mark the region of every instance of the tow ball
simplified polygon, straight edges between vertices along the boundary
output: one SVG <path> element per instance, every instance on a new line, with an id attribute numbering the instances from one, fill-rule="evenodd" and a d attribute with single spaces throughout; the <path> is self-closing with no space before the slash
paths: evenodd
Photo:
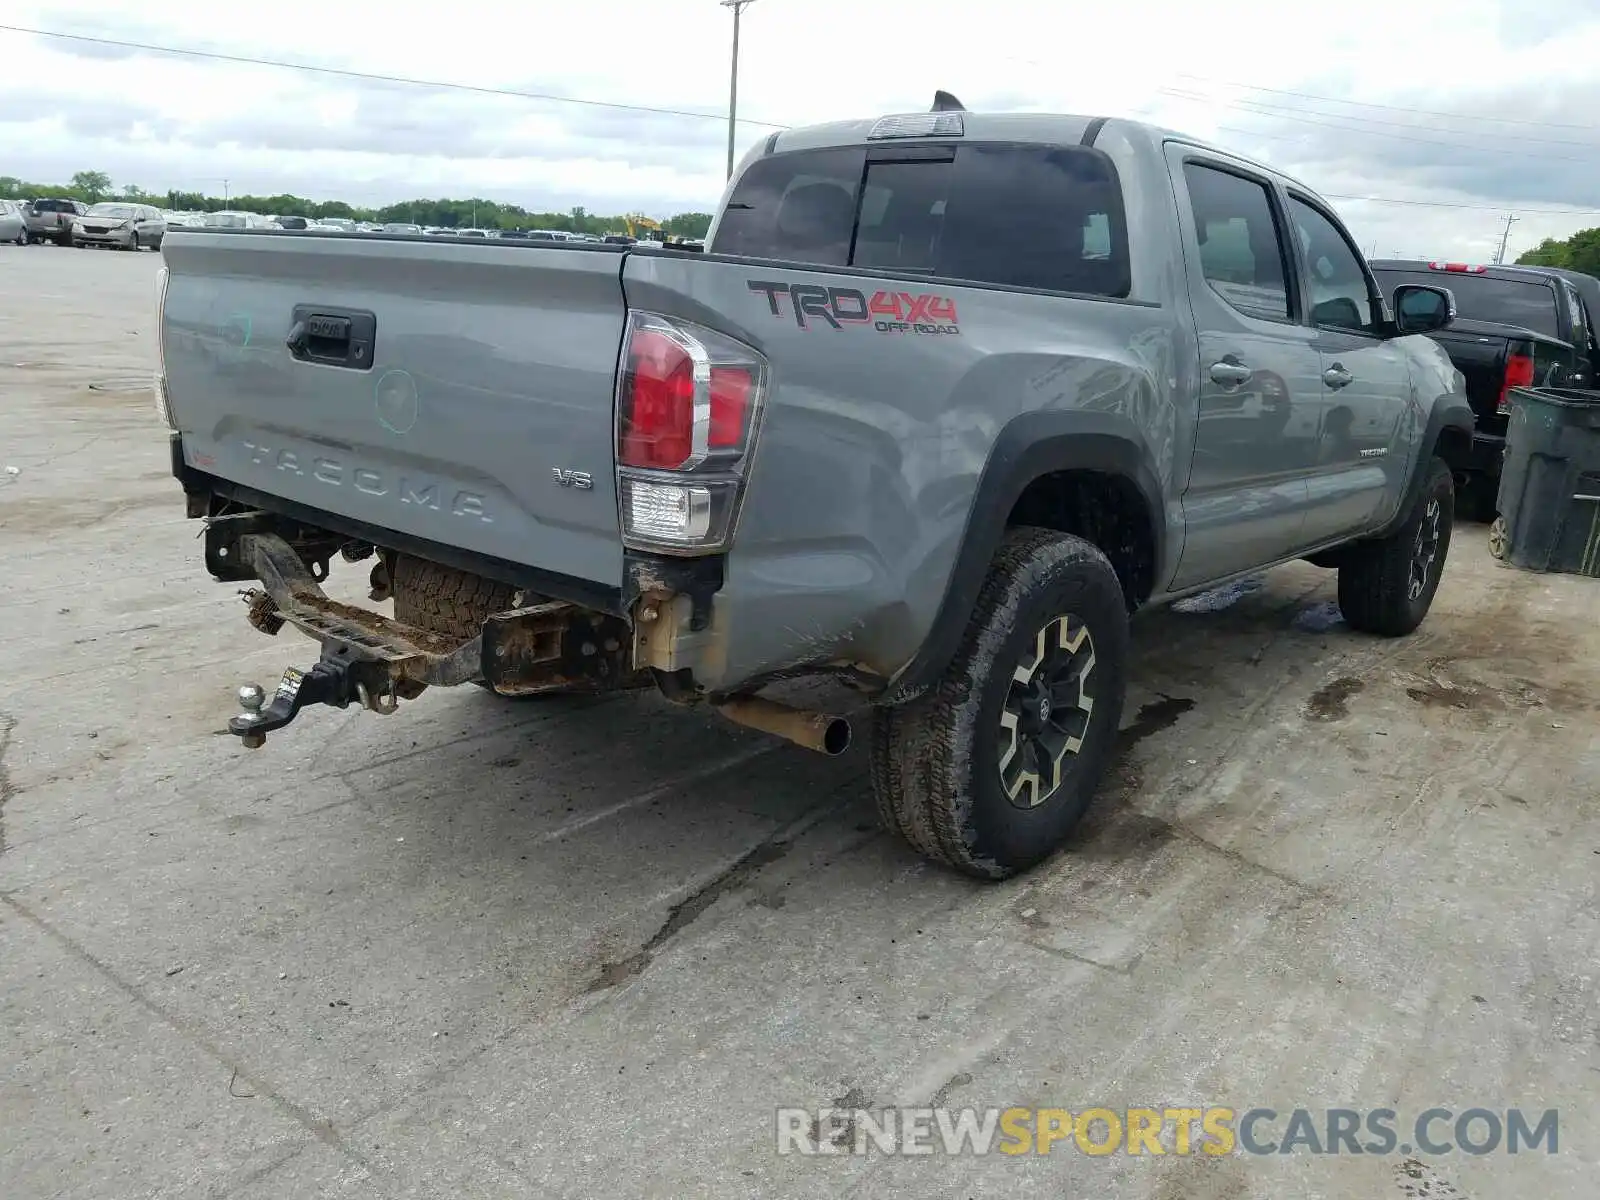
<path id="1" fill-rule="evenodd" d="M 306 707 L 319 704 L 342 709 L 355 702 L 375 712 L 386 714 L 395 712 L 399 701 L 392 687 L 386 692 L 373 692 L 364 681 L 354 678 L 350 664 L 324 658 L 307 671 L 291 668 L 285 671 L 269 703 L 263 688 L 253 683 L 242 685 L 237 694 L 242 713 L 229 719 L 228 731 L 238 737 L 245 748 L 254 749 L 264 745 L 267 733 L 286 727 Z"/>

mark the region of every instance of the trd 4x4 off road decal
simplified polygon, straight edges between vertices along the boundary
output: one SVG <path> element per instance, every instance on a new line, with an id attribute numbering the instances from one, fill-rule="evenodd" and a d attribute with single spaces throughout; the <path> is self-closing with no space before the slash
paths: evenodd
<path id="1" fill-rule="evenodd" d="M 750 290 L 765 295 L 773 316 L 785 316 L 784 298 L 788 298 L 788 309 L 801 329 L 811 329 L 814 321 L 824 322 L 835 330 L 850 326 L 870 325 L 880 333 L 932 335 L 960 335 L 954 300 L 937 294 L 879 290 L 869 298 L 859 289 L 750 280 L 747 284 Z"/>

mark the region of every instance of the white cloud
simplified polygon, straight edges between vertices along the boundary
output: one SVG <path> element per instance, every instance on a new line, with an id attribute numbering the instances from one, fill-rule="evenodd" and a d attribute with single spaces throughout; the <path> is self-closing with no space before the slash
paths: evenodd
<path id="1" fill-rule="evenodd" d="M 1539 215 L 1535 209 L 1600 209 L 1592 163 L 1600 149 L 1600 88 L 1586 68 L 1600 56 L 1600 12 L 1584 0 L 1545 0 L 1534 13 L 1507 0 L 1344 1 L 1333 21 L 1273 0 L 1199 6 L 1170 0 L 1130 0 L 1092 9 L 1051 0 L 927 0 L 912 6 L 863 5 L 858 0 L 758 0 L 744 12 L 739 107 L 745 116 L 788 125 L 920 108 L 943 86 L 972 106 L 1138 116 L 1209 137 L 1289 171 L 1326 194 L 1435 202 L 1439 207 L 1334 199 L 1369 250 L 1485 259 L 1495 251 L 1506 212 L 1518 212 L 1511 251 L 1600 222 L 1600 212 Z M 64 0 L 0 22 L 367 73 L 707 114 L 703 118 L 356 80 L 335 75 L 160 55 L 0 32 L 0 171 L 45 182 L 92 168 L 146 188 L 297 194 L 375 204 L 424 195 L 482 195 L 539 207 L 668 212 L 712 207 L 723 184 L 730 14 L 714 0 L 613 0 L 587 5 L 477 3 L 464 10 L 411 10 L 364 0 L 321 6 L 144 6 Z M 741 124 L 739 151 L 772 128 Z"/>

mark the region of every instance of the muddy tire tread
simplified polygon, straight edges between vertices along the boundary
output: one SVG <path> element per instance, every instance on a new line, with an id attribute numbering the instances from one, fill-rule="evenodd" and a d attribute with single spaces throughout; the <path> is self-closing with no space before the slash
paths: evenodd
<path id="1" fill-rule="evenodd" d="M 964 833 L 974 800 L 964 783 L 975 733 L 976 705 L 967 703 L 989 677 L 1028 597 L 1056 571 L 1073 564 L 1088 563 L 1120 594 L 1114 569 L 1102 551 L 1083 539 L 1044 528 L 1020 527 L 1009 532 L 992 562 L 955 657 L 935 685 L 919 697 L 898 706 L 879 709 L 874 713 L 872 782 L 878 809 L 886 825 L 922 854 L 966 874 L 987 879 L 1005 878 L 1016 870 L 974 853 Z M 1126 627 L 1120 633 L 1125 661 Z"/>
<path id="2" fill-rule="evenodd" d="M 516 589 L 510 585 L 403 554 L 396 559 L 392 589 L 395 619 L 443 635 L 469 639 L 478 636 L 485 619 L 491 614 L 512 608 Z"/>
<path id="3" fill-rule="evenodd" d="M 1430 607 L 1446 563 L 1454 521 L 1454 485 L 1450 467 L 1436 456 L 1427 464 L 1428 477 L 1403 525 L 1389 536 L 1362 546 L 1338 572 L 1338 602 L 1346 623 L 1356 630 L 1384 637 L 1403 637 L 1417 629 Z M 1442 506 L 1437 574 L 1418 609 L 1406 598 L 1413 542 L 1430 496 L 1438 498 Z"/>

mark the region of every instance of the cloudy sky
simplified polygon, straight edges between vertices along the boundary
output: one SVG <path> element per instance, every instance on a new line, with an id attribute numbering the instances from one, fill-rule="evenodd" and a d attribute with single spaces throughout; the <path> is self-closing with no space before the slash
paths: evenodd
<path id="1" fill-rule="evenodd" d="M 1369 252 L 1488 259 L 1512 211 L 1511 253 L 1600 221 L 1600 5 L 1591 0 L 1343 0 L 1334 8 L 1301 0 L 1121 0 L 1102 6 L 1046 0 L 923 0 L 911 5 L 874 5 L 855 0 L 755 0 L 742 20 L 739 150 L 782 125 L 924 108 L 940 86 L 971 107 L 1137 116 L 1207 137 L 1290 171 L 1332 199 Z M 668 213 L 711 208 L 724 180 L 730 13 L 714 0 L 604 0 L 407 6 L 403 3 L 191 4 L 0 0 L 0 24 L 459 86 L 426 86 L 167 54 L 0 30 L 0 174 L 50 182 L 90 168 L 144 188 L 294 194 L 376 204 L 422 195 L 485 196 L 537 207 Z"/>

